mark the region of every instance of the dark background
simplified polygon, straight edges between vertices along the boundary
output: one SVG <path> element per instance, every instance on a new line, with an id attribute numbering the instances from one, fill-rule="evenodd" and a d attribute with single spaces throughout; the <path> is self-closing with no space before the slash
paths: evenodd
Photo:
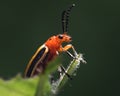
<path id="1" fill-rule="evenodd" d="M 26 65 L 31 57 L 34 53 L 37 48 L 42 44 L 51 36 L 62 32 L 61 23 L 61 12 L 73 3 L 77 4 L 73 9 L 70 16 L 69 29 L 69 33 L 73 39 L 72 43 L 75 47 L 78 52 L 84 53 L 85 58 L 88 63 L 86 65 L 82 64 L 80 68 L 77 72 L 77 76 L 65 86 L 64 89 L 58 96 L 71 96 L 75 95 L 80 96 L 111 96 L 120 95 L 119 90 L 120 92 L 120 64 L 119 60 L 120 58 L 119 54 L 120 46 L 120 39 L 119 41 L 120 35 L 120 1 L 110 0 L 64 0 L 27 0 L 29 1 L 23 0 L 18 1 L 16 0 L 7 0 L 9 1 L 4 0 L 4 2 L 0 1 L 0 78 L 4 78 L 8 79 L 13 77 L 19 73 L 23 74 Z M 71 59 L 67 56 L 68 61 Z M 64 58 L 62 62 L 65 62 Z"/>

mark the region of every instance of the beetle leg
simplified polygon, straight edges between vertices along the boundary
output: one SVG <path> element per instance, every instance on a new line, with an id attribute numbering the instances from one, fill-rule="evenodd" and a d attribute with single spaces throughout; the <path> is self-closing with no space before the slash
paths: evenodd
<path id="1" fill-rule="evenodd" d="M 75 55 L 74 57 L 73 54 L 72 54 L 68 51 L 66 51 L 67 54 L 74 59 L 76 59 Z"/>
<path id="2" fill-rule="evenodd" d="M 60 50 L 58 51 L 63 52 L 67 52 L 67 54 L 71 57 L 75 59 L 78 55 L 73 45 L 71 44 L 69 44 L 63 47 L 61 46 Z M 67 50 L 72 49 L 74 53 L 74 55 L 72 54 Z"/>
<path id="3" fill-rule="evenodd" d="M 65 68 L 61 65 L 59 67 L 60 76 L 62 76 L 62 72 L 70 79 L 72 80 L 72 77 L 67 73 Z"/>

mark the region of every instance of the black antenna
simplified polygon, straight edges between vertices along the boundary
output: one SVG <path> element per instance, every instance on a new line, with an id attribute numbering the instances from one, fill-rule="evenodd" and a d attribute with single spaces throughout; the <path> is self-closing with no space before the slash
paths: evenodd
<path id="1" fill-rule="evenodd" d="M 69 17 L 71 10 L 75 5 L 76 4 L 71 4 L 73 5 L 68 8 L 68 9 L 63 11 L 62 14 L 62 25 L 63 33 L 68 32 L 68 25 Z"/>

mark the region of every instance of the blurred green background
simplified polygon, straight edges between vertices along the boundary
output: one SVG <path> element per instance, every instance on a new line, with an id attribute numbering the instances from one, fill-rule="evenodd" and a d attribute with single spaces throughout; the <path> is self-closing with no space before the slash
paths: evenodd
<path id="1" fill-rule="evenodd" d="M 50 36 L 60 33 L 62 33 L 61 22 L 61 12 L 73 3 L 77 4 L 73 9 L 70 16 L 69 27 L 69 33 L 73 39 L 72 43 L 75 47 L 77 51 L 83 53 L 85 58 L 88 63 L 86 65 L 82 64 L 80 68 L 77 72 L 77 76 L 75 76 L 73 80 L 69 81 L 69 82 L 60 93 L 58 96 L 71 96 L 75 95 L 80 96 L 111 96 L 120 95 L 119 91 L 120 89 L 120 64 L 119 60 L 120 56 L 119 57 L 120 43 L 120 1 L 106 0 L 48 0 L 27 0 L 29 1 L 23 0 L 18 1 L 16 0 L 5 0 L 0 2 L 0 78 L 8 79 L 13 77 L 19 73 L 23 74 L 25 68 L 29 60 L 39 46 L 45 42 Z M 68 58 L 67 63 L 71 60 L 67 55 L 66 59 Z M 65 62 L 64 58 L 64 60 L 60 62 Z M 64 53 L 63 56 L 64 57 Z"/>

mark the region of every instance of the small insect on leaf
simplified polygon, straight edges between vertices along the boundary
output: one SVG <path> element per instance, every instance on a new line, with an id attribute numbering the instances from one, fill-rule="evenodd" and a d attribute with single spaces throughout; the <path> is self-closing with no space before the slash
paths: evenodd
<path id="1" fill-rule="evenodd" d="M 46 69 L 46 67 L 49 63 L 51 61 L 55 59 L 59 54 L 59 53 L 64 52 L 66 52 L 70 57 L 75 58 L 77 57 L 77 52 L 75 50 L 73 45 L 71 44 L 69 44 L 63 47 L 62 44 L 62 43 L 67 42 L 67 43 L 71 42 L 72 38 L 67 34 L 68 32 L 68 26 L 69 16 L 72 9 L 75 5 L 74 3 L 72 6 L 71 6 L 67 9 L 62 12 L 62 19 L 61 17 L 62 23 L 62 27 L 63 31 L 62 34 L 60 34 L 52 36 L 46 41 L 45 42 L 42 46 L 40 46 L 30 60 L 26 68 L 25 73 L 25 77 L 32 77 L 39 74 L 40 73 L 44 73 Z M 72 54 L 67 50 L 71 49 L 73 50 L 73 54 Z"/>

